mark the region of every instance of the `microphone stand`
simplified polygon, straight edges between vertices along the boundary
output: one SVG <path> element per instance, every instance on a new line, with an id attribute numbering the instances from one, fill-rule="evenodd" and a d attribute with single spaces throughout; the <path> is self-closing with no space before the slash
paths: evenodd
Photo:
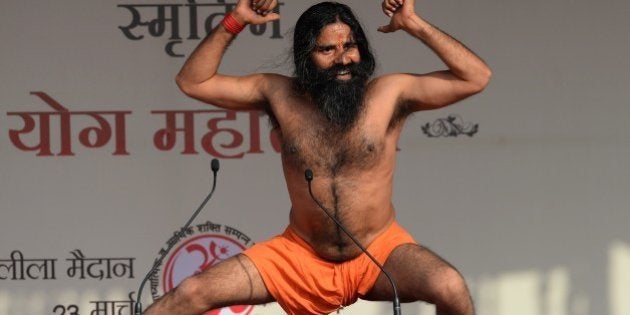
<path id="1" fill-rule="evenodd" d="M 310 195 L 313 200 L 319 207 L 329 218 L 333 220 L 336 225 L 357 245 L 377 266 L 383 273 L 387 278 L 391 284 L 393 291 L 394 296 L 393 303 L 393 314 L 397 315 L 401 315 L 401 308 L 397 288 L 393 279 L 389 273 L 385 269 L 360 243 L 345 227 L 338 219 L 331 215 L 327 209 L 317 200 L 313 194 L 312 189 L 311 183 L 313 179 L 313 173 L 311 169 L 305 169 L 305 177 L 307 181 L 308 185 L 308 190 Z"/>
<path id="2" fill-rule="evenodd" d="M 165 257 L 175 244 L 171 243 L 158 259 L 154 263 L 151 269 L 146 275 L 140 285 L 134 309 L 134 315 L 142 315 L 142 311 L 141 294 L 146 283 L 152 275 L 156 272 L 157 268 L 161 265 L 163 260 Z M 217 173 L 219 169 L 219 162 L 216 158 L 211 160 L 211 167 L 213 174 L 213 182 L 212 187 L 210 193 L 206 197 L 201 204 L 186 223 L 181 229 L 182 232 L 188 229 L 188 228 L 212 196 L 215 190 L 216 186 Z"/>

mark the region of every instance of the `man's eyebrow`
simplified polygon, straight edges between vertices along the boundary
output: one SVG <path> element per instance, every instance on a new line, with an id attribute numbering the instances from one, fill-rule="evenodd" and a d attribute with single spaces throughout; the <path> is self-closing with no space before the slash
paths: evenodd
<path id="1" fill-rule="evenodd" d="M 317 44 L 314 46 L 318 49 L 330 49 L 335 47 L 337 45 L 331 44 L 323 44 L 321 45 Z"/>
<path id="2" fill-rule="evenodd" d="M 315 48 L 319 49 L 323 49 L 334 48 L 338 45 L 335 44 L 315 44 Z M 343 43 L 344 46 L 351 45 L 355 45 L 356 43 L 357 42 L 353 39 L 350 39 Z"/>

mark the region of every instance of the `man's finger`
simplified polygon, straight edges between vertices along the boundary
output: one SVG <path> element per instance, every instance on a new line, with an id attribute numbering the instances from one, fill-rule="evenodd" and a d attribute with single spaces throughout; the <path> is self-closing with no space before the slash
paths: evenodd
<path id="1" fill-rule="evenodd" d="M 396 10 L 396 6 L 392 4 L 388 3 L 385 3 L 384 1 L 383 6 L 383 10 L 386 11 L 394 11 Z"/>
<path id="2" fill-rule="evenodd" d="M 274 21 L 280 19 L 280 15 L 277 13 L 271 13 L 264 15 L 263 19 L 264 21 L 265 22 L 269 22 Z"/>
<path id="3" fill-rule="evenodd" d="M 382 26 L 377 29 L 379 32 L 388 33 L 392 32 L 393 30 L 391 26 L 392 25 L 384 25 L 386 26 Z"/>
<path id="4" fill-rule="evenodd" d="M 272 1 L 268 0 L 258 0 L 254 6 L 253 9 L 259 14 L 268 9 L 266 6 Z"/>
<path id="5" fill-rule="evenodd" d="M 271 21 L 279 20 L 280 18 L 280 14 L 276 13 L 271 13 L 266 17 Z"/>

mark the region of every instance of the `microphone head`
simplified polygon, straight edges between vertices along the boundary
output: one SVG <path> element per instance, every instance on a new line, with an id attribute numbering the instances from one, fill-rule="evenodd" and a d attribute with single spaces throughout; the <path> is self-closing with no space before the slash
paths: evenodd
<path id="1" fill-rule="evenodd" d="M 213 160 L 212 158 L 211 165 L 211 169 L 213 172 L 217 172 L 219 169 L 219 160 L 215 158 Z"/>
<path id="2" fill-rule="evenodd" d="M 313 178 L 313 171 L 310 169 L 306 169 L 305 172 L 305 179 L 310 182 Z"/>

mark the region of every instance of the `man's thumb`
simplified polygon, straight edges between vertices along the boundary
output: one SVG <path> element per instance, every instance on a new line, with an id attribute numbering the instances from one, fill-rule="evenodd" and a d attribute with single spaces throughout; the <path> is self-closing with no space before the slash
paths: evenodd
<path id="1" fill-rule="evenodd" d="M 266 22 L 269 22 L 274 21 L 280 19 L 280 15 L 277 13 L 271 13 L 264 16 Z"/>
<path id="2" fill-rule="evenodd" d="M 379 32 L 388 33 L 393 31 L 391 25 L 388 24 L 388 25 L 381 26 L 377 29 Z"/>

